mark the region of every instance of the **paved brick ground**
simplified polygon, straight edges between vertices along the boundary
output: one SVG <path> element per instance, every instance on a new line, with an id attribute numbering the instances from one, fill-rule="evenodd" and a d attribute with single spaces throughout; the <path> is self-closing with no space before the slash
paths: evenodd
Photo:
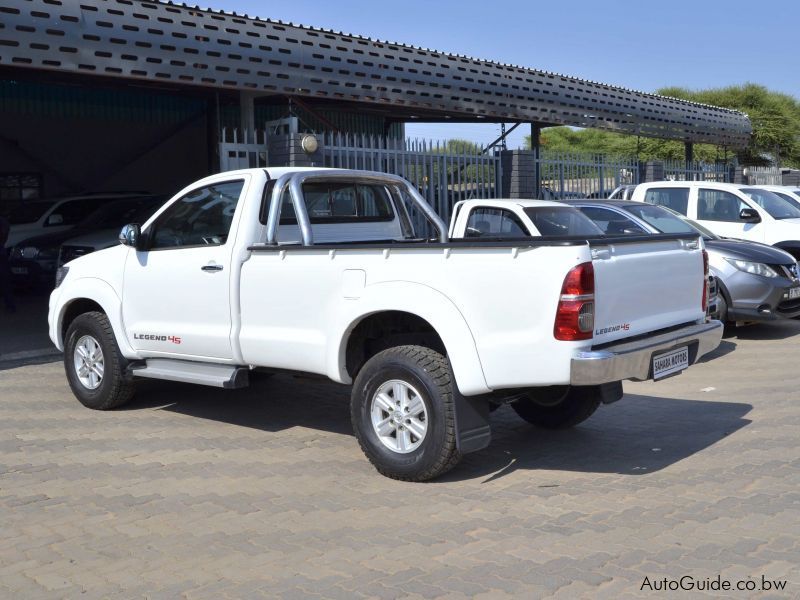
<path id="1" fill-rule="evenodd" d="M 494 413 L 495 439 L 490 449 L 470 456 L 445 479 L 429 484 L 397 483 L 375 474 L 349 432 L 347 388 L 281 376 L 232 393 L 151 381 L 128 409 L 99 414 L 82 408 L 67 390 L 60 363 L 0 369 L 0 598 L 123 598 L 380 597 L 615 597 L 660 595 L 640 590 L 643 580 L 678 576 L 789 579 L 788 590 L 765 597 L 797 597 L 800 592 L 800 350 L 800 323 L 744 329 L 724 342 L 715 359 L 662 383 L 626 383 L 626 397 L 571 432 L 550 433 L 534 430 L 506 409 Z"/>

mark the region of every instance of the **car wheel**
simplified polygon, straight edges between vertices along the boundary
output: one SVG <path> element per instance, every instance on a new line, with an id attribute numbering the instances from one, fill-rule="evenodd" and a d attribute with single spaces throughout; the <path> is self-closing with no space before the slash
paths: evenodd
<path id="1" fill-rule="evenodd" d="M 351 401 L 351 420 L 356 437 L 365 455 L 379 472 L 390 478 L 412 481 L 424 481 L 437 477 L 455 466 L 462 457 L 456 446 L 456 433 L 454 395 L 456 391 L 448 360 L 438 352 L 421 346 L 399 346 L 382 351 L 368 360 L 358 374 L 353 387 Z"/>
<path id="2" fill-rule="evenodd" d="M 81 314 L 73 320 L 67 331 L 65 345 L 64 361 L 68 382 L 74 394 L 84 406 L 98 410 L 107 410 L 119 407 L 126 403 L 133 397 L 135 390 L 134 384 L 126 373 L 127 362 L 121 354 L 110 323 L 106 315 L 97 311 Z"/>
<path id="3" fill-rule="evenodd" d="M 553 386 L 533 391 L 510 405 L 521 418 L 533 425 L 547 429 L 563 429 L 575 426 L 589 418 L 597 409 L 601 402 L 601 395 L 598 386 Z"/>
<path id="4" fill-rule="evenodd" d="M 717 304 L 718 306 L 718 320 L 722 322 L 724 326 L 727 321 L 728 306 L 723 294 L 721 292 L 718 296 Z"/>

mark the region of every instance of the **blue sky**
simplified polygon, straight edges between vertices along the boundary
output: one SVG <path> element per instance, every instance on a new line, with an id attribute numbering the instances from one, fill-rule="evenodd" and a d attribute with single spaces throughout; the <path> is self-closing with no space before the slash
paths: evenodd
<path id="1" fill-rule="evenodd" d="M 647 91 L 674 85 L 697 89 L 755 82 L 800 98 L 800 0 L 724 1 L 707 0 L 656 2 L 645 0 L 579 0 L 475 1 L 417 0 L 391 1 L 341 0 L 329 1 L 295 0 L 269 3 L 257 0 L 205 0 L 203 6 L 309 25 L 556 72 Z M 416 124 L 407 128 L 408 135 L 440 139 L 458 136 L 486 143 L 499 135 L 499 125 L 430 125 Z M 509 141 L 511 147 L 522 145 L 523 125 Z"/>

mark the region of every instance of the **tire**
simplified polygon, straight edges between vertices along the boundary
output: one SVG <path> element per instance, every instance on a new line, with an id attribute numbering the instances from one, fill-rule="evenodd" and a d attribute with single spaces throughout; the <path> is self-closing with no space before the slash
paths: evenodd
<path id="1" fill-rule="evenodd" d="M 409 481 L 423 481 L 432 479 L 448 471 L 462 459 L 456 444 L 455 406 L 454 394 L 457 393 L 448 360 L 438 352 L 425 347 L 408 345 L 390 348 L 375 355 L 367 361 L 356 377 L 351 396 L 351 420 L 355 435 L 365 455 L 380 473 L 390 478 Z"/>
<path id="2" fill-rule="evenodd" d="M 722 322 L 725 326 L 728 322 L 727 318 L 728 310 L 728 305 L 724 295 L 720 293 L 718 296 L 718 320 Z"/>
<path id="3" fill-rule="evenodd" d="M 546 429 L 565 429 L 575 426 L 589 418 L 597 409 L 601 402 L 601 396 L 599 390 L 596 386 L 555 386 L 531 393 L 510 405 L 523 420 L 536 426 Z"/>
<path id="4" fill-rule="evenodd" d="M 64 365 L 68 381 L 73 393 L 84 406 L 97 410 L 108 410 L 120 407 L 126 403 L 133 397 L 135 390 L 134 384 L 126 374 L 127 361 L 121 354 L 110 323 L 106 315 L 96 311 L 82 314 L 74 319 L 67 330 L 64 357 Z M 82 357 L 89 355 L 89 360 Z M 90 363 L 96 368 L 90 368 Z"/>

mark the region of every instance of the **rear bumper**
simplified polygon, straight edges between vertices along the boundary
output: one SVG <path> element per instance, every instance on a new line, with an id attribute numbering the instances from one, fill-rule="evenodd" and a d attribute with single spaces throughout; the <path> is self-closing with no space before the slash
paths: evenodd
<path id="1" fill-rule="evenodd" d="M 609 382 L 629 379 L 644 380 L 651 378 L 652 355 L 681 346 L 689 346 L 689 361 L 691 365 L 701 357 L 716 348 L 720 343 L 723 331 L 723 324 L 717 320 L 703 323 L 690 325 L 682 328 L 632 341 L 623 342 L 597 350 L 580 351 L 571 361 L 570 384 L 575 385 L 596 385 Z"/>

